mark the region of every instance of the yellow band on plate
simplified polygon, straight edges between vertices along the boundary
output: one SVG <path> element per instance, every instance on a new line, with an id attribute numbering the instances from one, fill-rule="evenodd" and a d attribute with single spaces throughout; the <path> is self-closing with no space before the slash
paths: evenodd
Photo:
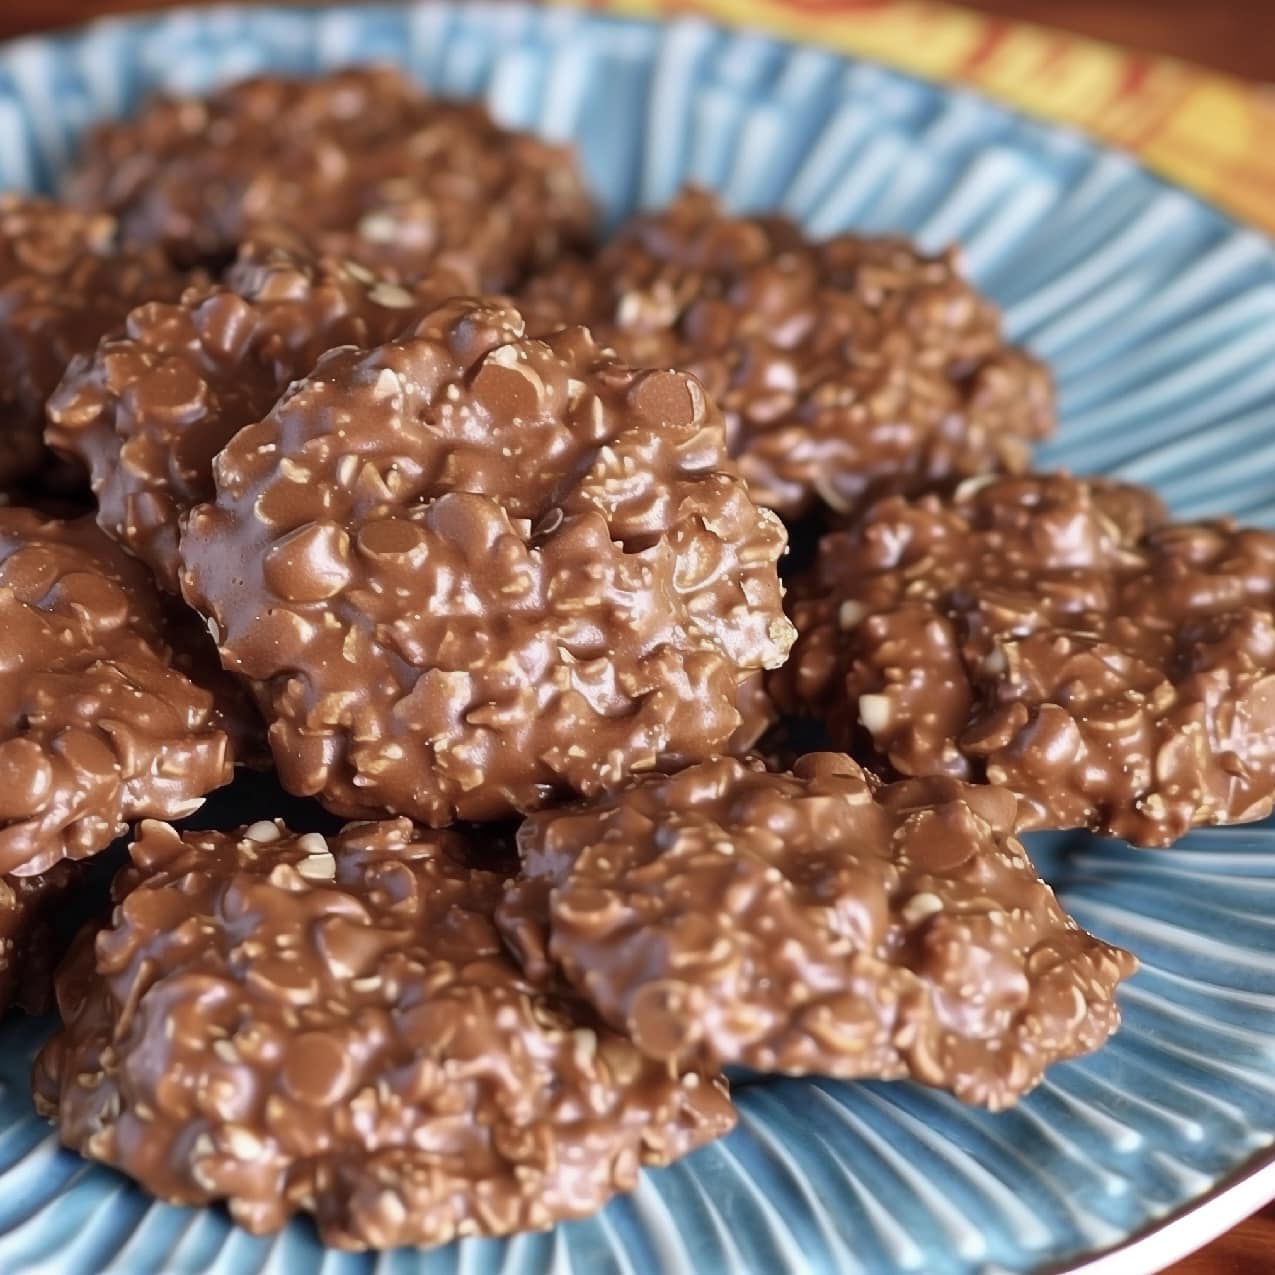
<path id="1" fill-rule="evenodd" d="M 697 12 L 725 23 L 744 26 L 862 56 L 930 78 L 965 84 L 1042 117 L 1082 128 L 1106 142 L 1130 151 L 1160 173 L 1206 196 L 1269 232 L 1275 229 L 1275 91 L 1169 58 L 1139 53 L 1043 27 L 997 19 L 932 0 L 562 0 L 596 9 L 649 17 Z"/>

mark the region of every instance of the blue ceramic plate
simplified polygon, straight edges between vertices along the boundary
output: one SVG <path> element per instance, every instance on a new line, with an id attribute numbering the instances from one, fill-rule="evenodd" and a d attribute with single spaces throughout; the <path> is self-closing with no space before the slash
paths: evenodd
<path id="1" fill-rule="evenodd" d="M 575 142 L 610 217 L 665 200 L 687 179 L 717 187 L 740 209 L 785 208 L 818 235 L 850 227 L 907 232 L 929 248 L 960 240 L 972 275 L 1005 309 L 1011 332 L 1055 364 L 1065 424 L 1043 461 L 1154 482 L 1181 514 L 1228 512 L 1275 523 L 1275 251 L 1269 241 L 1080 136 L 1025 120 L 987 101 L 823 52 L 686 22 L 655 26 L 563 11 L 456 3 L 407 8 L 361 6 L 325 12 L 225 10 L 103 25 L 67 38 L 23 41 L 0 51 L 0 186 L 49 187 L 87 122 L 123 112 L 152 88 L 195 90 L 260 69 L 312 70 L 369 58 L 400 62 L 440 93 L 483 96 L 503 121 Z M 1084 1272 L 1135 1275 L 1156 1270 L 1275 1194 L 1275 828 L 1200 832 L 1170 852 L 1138 852 L 1083 836 L 1035 842 L 1043 870 L 1084 924 L 1141 954 L 1145 968 L 1124 992 L 1125 1029 L 1099 1056 L 1059 1068 L 1017 1111 L 993 1117 L 912 1085 L 764 1081 L 740 1089 L 741 1127 L 728 1139 L 644 1180 L 595 1219 L 507 1242 L 467 1241 L 436 1252 L 355 1256 L 324 1251 L 303 1222 L 268 1240 L 236 1230 L 221 1211 L 160 1207 L 117 1175 L 60 1150 L 30 1108 L 25 1075 L 45 1025 L 12 1019 L 0 1032 L 0 1271 L 7 1275 L 452 1275 L 655 1275 Z"/>

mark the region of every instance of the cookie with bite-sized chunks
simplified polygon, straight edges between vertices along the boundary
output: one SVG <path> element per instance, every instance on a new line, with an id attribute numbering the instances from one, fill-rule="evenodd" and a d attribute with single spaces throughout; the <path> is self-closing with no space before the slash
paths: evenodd
<path id="1" fill-rule="evenodd" d="M 942 777 L 884 785 L 843 754 L 807 754 L 790 773 L 772 773 L 757 763 L 718 758 L 670 776 L 651 776 L 597 802 L 533 815 L 517 833 L 523 875 L 510 884 L 497 917 L 507 938 L 532 973 L 555 970 L 608 1021 L 652 1057 L 676 1066 L 745 1066 L 766 1073 L 912 1079 L 949 1090 L 965 1101 L 1003 1109 L 1036 1085 L 1049 1065 L 1097 1049 L 1119 1024 L 1115 987 L 1137 967 L 1132 956 L 1089 935 L 1067 916 L 1012 833 L 1016 801 L 1005 789 L 964 784 Z"/>
<path id="2" fill-rule="evenodd" d="M 643 770 L 673 768 L 719 752 L 742 724 L 740 693 L 759 671 L 782 663 L 792 638 L 775 567 L 787 540 L 778 518 L 754 504 L 726 452 L 721 420 L 696 380 L 680 372 L 632 370 L 601 350 L 583 328 L 529 340 L 520 313 L 504 300 L 458 299 L 427 316 L 410 335 L 371 351 L 333 351 L 260 422 L 241 431 L 216 458 L 216 498 L 192 511 L 181 541 L 183 594 L 210 621 L 225 665 L 256 684 L 283 786 L 353 818 L 389 811 L 442 827 L 456 819 L 498 819 L 566 796 L 600 792 Z"/>
<path id="3" fill-rule="evenodd" d="M 514 285 L 526 271 L 590 240 L 594 210 L 569 149 L 498 126 L 482 104 L 431 99 L 405 75 L 390 67 L 350 67 L 315 77 L 259 76 L 223 87 L 208 97 L 162 96 L 151 99 L 133 119 L 102 124 L 89 132 L 65 191 L 77 206 L 115 213 L 129 241 L 162 245 L 180 261 L 217 263 L 262 229 L 283 226 L 321 255 L 348 258 L 400 282 L 413 280 L 442 263 L 475 273 L 484 288 L 498 290 Z"/>
<path id="4" fill-rule="evenodd" d="M 178 818 L 197 810 L 206 794 L 231 780 L 234 751 L 213 696 L 177 666 L 163 601 L 145 568 L 107 539 L 88 516 L 72 521 L 51 519 L 24 508 L 0 509 L 0 630 L 5 634 L 0 660 L 0 874 L 39 875 L 64 858 L 82 859 L 103 849 L 133 820 L 144 816 Z"/>
<path id="5" fill-rule="evenodd" d="M 505 878 L 469 864 L 467 838 L 455 831 L 422 834 L 403 820 L 353 825 L 329 839 L 263 821 L 233 833 L 187 833 L 146 822 L 116 885 L 118 909 L 106 929 L 85 932 L 57 977 L 63 1025 L 36 1060 L 36 1101 L 68 1145 L 124 1171 L 162 1199 L 197 1205 L 225 1199 L 236 1222 L 257 1233 L 277 1230 L 296 1212 L 312 1213 L 325 1244 L 347 1249 L 441 1244 L 463 1235 L 504 1235 L 590 1214 L 636 1182 L 640 1166 L 665 1164 L 729 1130 L 735 1119 L 721 1078 L 696 1069 L 678 1071 L 646 1058 L 570 995 L 525 978 L 507 953 L 492 920 Z"/>
<path id="6" fill-rule="evenodd" d="M 1275 534 L 1226 521 L 1173 523 L 1153 493 L 1137 486 L 1057 474 L 968 481 L 948 497 L 882 501 L 849 527 L 824 539 L 816 565 L 794 585 L 790 609 L 801 635 L 790 662 L 769 684 L 785 709 L 822 714 L 839 741 L 894 775 L 947 774 L 1006 785 L 1020 797 L 1023 828 L 1088 828 L 1150 846 L 1166 846 L 1197 825 L 1244 822 L 1269 815 L 1275 795 Z"/>
<path id="7" fill-rule="evenodd" d="M 223 283 L 194 286 L 178 300 L 143 305 L 129 313 L 121 331 L 104 340 L 91 355 L 77 360 L 49 402 L 46 438 L 52 448 L 87 465 L 103 530 L 152 568 L 161 586 L 177 593 L 177 545 L 182 515 L 213 493 L 212 460 L 240 428 L 261 419 L 294 380 L 309 373 L 323 354 L 338 346 L 375 346 L 397 336 L 445 298 L 474 291 L 475 277 L 458 269 L 438 268 L 408 287 L 386 282 L 352 261 L 313 259 L 293 241 L 277 236 L 245 244 Z"/>
<path id="8" fill-rule="evenodd" d="M 639 214 L 594 256 L 556 261 L 525 285 L 519 297 L 536 334 L 567 322 L 584 323 L 633 366 L 684 368 L 698 377 L 724 413 L 730 446 L 755 499 L 791 521 L 819 508 L 845 515 L 882 490 L 918 491 L 974 473 L 1026 469 L 1033 444 L 1053 431 L 1054 409 L 1050 375 L 1041 363 L 1005 341 L 996 309 L 962 276 L 955 253 L 929 257 L 904 240 L 847 234 L 812 242 L 784 218 L 733 218 L 709 193 L 691 188 L 663 210 Z"/>

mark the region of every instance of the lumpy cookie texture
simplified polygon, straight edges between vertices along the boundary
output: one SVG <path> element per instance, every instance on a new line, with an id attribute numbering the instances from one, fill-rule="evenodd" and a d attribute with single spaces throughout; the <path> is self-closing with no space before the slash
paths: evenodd
<path id="1" fill-rule="evenodd" d="M 351 260 L 314 258 L 281 235 L 244 244 L 223 285 L 194 286 L 177 301 L 149 303 L 130 312 L 122 332 L 103 341 L 92 356 L 77 360 L 48 404 L 48 443 L 88 465 L 102 529 L 150 566 L 165 589 L 177 593 L 179 520 L 191 506 L 213 495 L 212 459 L 240 428 L 262 418 L 292 381 L 312 370 L 320 356 L 337 345 L 376 346 L 404 331 L 443 298 L 474 291 L 475 279 L 460 269 L 438 267 L 408 287 L 383 281 Z"/>
<path id="2" fill-rule="evenodd" d="M 700 1071 L 679 1072 L 645 1058 L 574 999 L 528 980 L 510 961 L 492 921 L 504 878 L 467 866 L 459 833 L 417 834 L 405 820 L 352 826 L 330 841 L 264 821 L 236 833 L 179 834 L 165 825 L 145 824 L 117 886 L 118 908 L 107 929 L 85 933 L 60 973 L 57 990 L 64 1026 L 36 1060 L 35 1097 L 66 1143 L 124 1171 L 161 1198 L 189 1204 L 226 1199 L 234 1220 L 256 1233 L 278 1229 L 296 1210 L 313 1213 L 325 1243 L 346 1249 L 439 1244 L 461 1235 L 502 1235 L 593 1212 L 615 1193 L 633 1188 L 641 1164 L 664 1164 L 728 1130 L 735 1120 L 722 1080 Z"/>
<path id="3" fill-rule="evenodd" d="M 861 746 L 897 775 L 945 774 L 1006 784 L 1023 799 L 1023 827 L 1086 827 L 1148 845 L 1166 845 L 1197 825 L 1247 821 L 1269 815 L 1275 795 L 1275 535 L 1225 521 L 1171 523 L 1153 493 L 1132 486 L 1054 474 L 968 483 L 948 499 L 884 500 L 847 530 L 827 536 L 809 576 L 795 585 L 791 612 L 801 634 L 790 663 L 771 684 L 786 709 L 823 715 L 842 743 Z"/>
<path id="4" fill-rule="evenodd" d="M 334 351 L 261 422 L 240 432 L 215 460 L 216 500 L 193 510 L 181 543 L 184 594 L 210 621 L 226 665 L 254 682 L 270 722 L 273 751 L 285 786 L 348 816 L 389 810 L 437 825 L 533 809 L 564 795 L 599 792 L 642 770 L 675 767 L 717 752 L 742 723 L 737 697 L 759 670 L 782 663 L 792 639 L 775 567 L 787 539 L 775 515 L 756 507 L 726 455 L 721 421 L 694 378 L 675 372 L 637 372 L 617 363 L 577 327 L 538 341 L 524 338 L 522 316 L 506 302 L 459 299 L 426 317 L 410 336 L 371 351 Z"/>
<path id="5" fill-rule="evenodd" d="M 591 259 L 565 259 L 530 281 L 521 294 L 533 331 L 546 331 L 565 321 L 586 323 L 626 361 L 638 367 L 675 366 L 695 373 L 723 411 L 733 452 L 756 500 L 792 519 L 822 505 L 843 514 L 881 490 L 921 490 L 966 474 L 1027 468 L 1032 443 L 1052 432 L 1054 416 L 1050 379 L 1043 365 L 1004 342 L 996 310 L 961 277 L 953 254 L 926 258 L 904 240 L 843 235 L 821 242 L 807 241 L 793 224 L 780 218 L 730 218 L 707 192 L 690 189 L 665 210 L 638 216 Z"/>
<path id="6" fill-rule="evenodd" d="M 212 696 L 176 668 L 161 603 L 145 569 L 104 537 L 89 517 L 63 523 L 23 509 L 0 509 L 0 629 L 5 633 L 0 661 L 0 873 L 37 874 L 65 858 L 83 858 L 100 850 L 125 830 L 125 822 L 143 816 L 180 817 L 197 810 L 205 794 L 230 781 L 232 753 Z"/>
<path id="7" fill-rule="evenodd" d="M 311 78 L 259 75 L 198 98 L 165 95 L 89 132 L 62 203 L 0 195 L 0 1001 L 43 1013 L 55 989 L 61 1024 L 36 1059 L 34 1098 L 65 1144 L 179 1205 L 226 1204 L 235 1222 L 260 1235 L 309 1213 L 325 1245 L 357 1251 L 511 1235 L 583 1216 L 735 1125 L 724 1072 L 914 1080 L 998 1110 L 1030 1091 L 1053 1063 L 1097 1049 L 1118 1026 L 1117 990 L 1136 960 L 1080 929 L 1034 870 L 1016 831 L 1081 825 L 1162 844 L 1196 823 L 1260 817 L 1275 804 L 1275 536 L 1219 523 L 1177 526 L 1142 488 L 1029 472 L 1032 446 L 1055 425 L 1049 372 L 1005 339 L 997 312 L 962 275 L 955 251 L 933 256 L 898 238 L 810 238 L 782 216 L 739 217 L 693 187 L 597 246 L 593 207 L 568 149 L 500 127 L 481 105 L 435 100 L 391 67 L 354 67 Z M 91 857 L 134 823 L 134 842 L 102 911 L 66 954 L 53 915 L 96 878 Z M 238 763 L 276 771 L 192 819 L 217 831 L 178 830 Z M 330 831 L 297 833 L 273 817 L 233 829 L 244 801 Z M 96 517 L 52 517 L 60 493 L 80 498 L 88 468 Z"/>
<path id="8" fill-rule="evenodd" d="M 1131 956 L 1088 935 L 1065 914 L 1012 835 L 1015 799 L 1003 789 L 966 785 L 943 777 L 882 786 L 843 754 L 810 754 L 783 775 L 732 758 L 703 763 L 671 777 L 652 777 L 592 805 L 534 815 L 517 834 L 524 876 L 511 885 L 497 918 L 530 970 L 559 969 L 568 983 L 649 1056 L 683 1066 L 742 1064 L 768 1073 L 915 1079 L 949 1089 L 966 1101 L 1004 1108 L 1037 1084 L 1048 1064 L 1093 1050 L 1117 1027 L 1114 987 L 1136 967 Z"/>
<path id="9" fill-rule="evenodd" d="M 93 351 L 100 337 L 120 323 L 129 310 L 147 299 L 177 297 L 185 281 L 156 250 L 118 248 L 115 222 L 108 216 L 75 211 L 42 198 L 0 193 L 0 492 L 10 493 L 22 483 L 37 480 L 50 461 L 41 441 L 45 403 L 74 356 Z"/>
<path id="10" fill-rule="evenodd" d="M 162 244 L 179 258 L 197 261 L 225 257 L 262 227 L 283 226 L 308 242 L 317 253 L 349 258 L 401 280 L 413 278 L 444 260 L 476 273 L 485 288 L 505 288 L 534 266 L 589 238 L 593 210 L 568 150 L 498 127 L 481 105 L 431 100 L 403 74 L 389 68 L 354 68 L 311 79 L 265 76 L 236 83 L 207 98 L 159 97 L 147 104 L 135 119 L 100 126 L 90 133 L 67 187 L 67 197 L 80 206 L 113 212 L 130 241 Z"/>

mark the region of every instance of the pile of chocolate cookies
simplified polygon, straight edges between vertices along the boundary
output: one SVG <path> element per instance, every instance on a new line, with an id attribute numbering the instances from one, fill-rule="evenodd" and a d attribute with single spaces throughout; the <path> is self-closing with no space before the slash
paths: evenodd
<path id="1" fill-rule="evenodd" d="M 95 911 L 53 976 L 60 1026 L 36 1061 L 35 1100 L 67 1144 L 179 1203 L 223 1202 L 253 1232 L 309 1212 L 327 1243 L 353 1249 L 506 1234 L 592 1213 L 649 1165 L 665 1164 L 733 1127 L 726 1071 L 914 1080 L 999 1109 L 1033 1088 L 1049 1065 L 1099 1047 L 1119 1023 L 1114 993 L 1136 962 L 1068 918 L 1016 836 L 1023 829 L 1084 827 L 1163 847 L 1194 826 L 1262 818 L 1275 801 L 1275 535 L 1219 523 L 1175 524 L 1149 491 L 1031 468 L 1032 445 L 1055 425 L 1047 370 L 1003 339 L 997 315 L 946 256 L 849 234 L 813 243 L 782 218 L 737 218 L 694 189 L 596 243 L 590 199 L 567 151 L 500 128 L 478 107 L 434 101 L 392 70 L 356 69 L 313 80 L 255 79 L 201 100 L 163 98 L 89 135 L 60 202 L 12 195 L 0 202 L 0 873 L 0 994 L 36 1011 L 48 1002 L 57 915 L 73 894 Z M 244 826 L 174 829 L 239 767 L 278 777 L 252 786 Z M 279 818 L 285 791 L 350 822 L 330 835 L 290 830 Z M 128 862 L 99 901 L 84 863 L 131 830 Z"/>

